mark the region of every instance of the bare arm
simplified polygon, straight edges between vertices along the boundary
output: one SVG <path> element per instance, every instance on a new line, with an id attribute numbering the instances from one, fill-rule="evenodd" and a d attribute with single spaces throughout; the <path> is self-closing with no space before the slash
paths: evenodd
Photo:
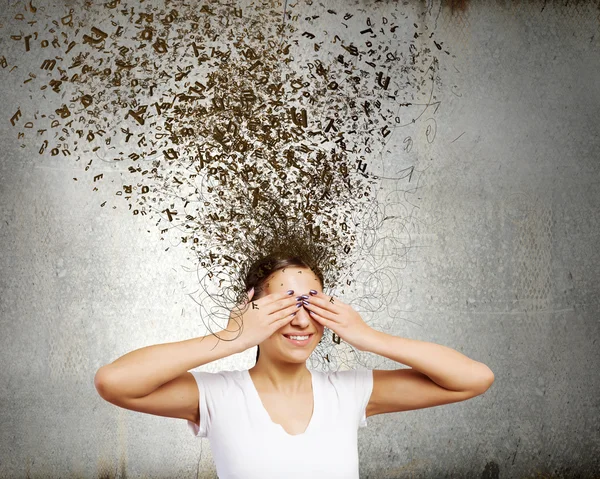
<path id="1" fill-rule="evenodd" d="M 96 388 L 101 396 L 140 398 L 148 395 L 161 386 L 190 370 L 222 358 L 245 350 L 238 338 L 234 339 L 238 333 L 224 330 L 218 333 L 221 340 L 211 334 L 201 337 L 176 342 L 153 345 L 141 348 L 128 353 L 109 364 L 102 367 L 97 371 L 94 382 Z"/>

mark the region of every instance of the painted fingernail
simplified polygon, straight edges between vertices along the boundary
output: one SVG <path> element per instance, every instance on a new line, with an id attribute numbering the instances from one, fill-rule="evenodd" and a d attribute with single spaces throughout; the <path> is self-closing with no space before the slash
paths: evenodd
<path id="1" fill-rule="evenodd" d="M 289 295 L 291 295 L 295 292 L 292 290 L 291 290 L 287 291 L 288 296 Z"/>
<path id="2" fill-rule="evenodd" d="M 307 295 L 303 295 L 299 297 L 299 299 L 302 298 L 307 299 L 310 297 Z"/>
<path id="3" fill-rule="evenodd" d="M 302 303 L 306 305 L 310 304 L 309 303 L 307 300 L 303 300 Z"/>
<path id="4" fill-rule="evenodd" d="M 296 296 L 297 301 L 301 301 L 303 297 L 302 296 L 298 296 L 297 298 Z"/>
<path id="5" fill-rule="evenodd" d="M 317 293 L 317 291 L 315 290 L 311 290 L 309 291 L 311 295 L 316 295 Z"/>
<path id="6" fill-rule="evenodd" d="M 292 314 L 291 312 L 291 316 L 295 316 L 297 312 L 293 312 Z"/>
<path id="7" fill-rule="evenodd" d="M 302 305 L 302 303 L 297 303 L 296 305 L 297 307 L 301 307 Z"/>

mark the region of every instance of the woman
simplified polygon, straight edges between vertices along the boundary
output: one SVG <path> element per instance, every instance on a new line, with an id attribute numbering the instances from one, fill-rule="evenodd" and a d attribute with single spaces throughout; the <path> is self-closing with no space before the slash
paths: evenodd
<path id="1" fill-rule="evenodd" d="M 369 327 L 356 311 L 336 298 L 323 293 L 323 278 L 318 268 L 297 257 L 267 257 L 255 263 L 246 275 L 247 300 L 231 312 L 228 327 L 219 334 L 222 341 L 211 335 L 179 342 L 150 346 L 129 353 L 98 371 L 94 382 L 102 398 L 123 408 L 156 415 L 186 419 L 194 435 L 209 438 L 218 475 L 221 479 L 242 478 L 359 478 L 357 431 L 373 415 L 435 406 L 465 400 L 486 392 L 494 379 L 488 367 L 444 346 L 386 335 Z M 354 370 L 325 373 L 307 369 L 306 361 L 322 338 L 326 326 L 358 350 L 373 352 L 408 365 L 413 369 L 381 370 Z M 259 345 L 255 366 L 248 370 L 213 373 L 188 370 Z"/>

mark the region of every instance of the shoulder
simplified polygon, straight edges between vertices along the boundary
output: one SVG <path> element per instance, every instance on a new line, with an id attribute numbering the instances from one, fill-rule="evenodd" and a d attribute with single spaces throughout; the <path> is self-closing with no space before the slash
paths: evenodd
<path id="1" fill-rule="evenodd" d="M 318 371 L 316 372 L 326 376 L 335 378 L 336 379 L 354 379 L 363 378 L 368 376 L 372 376 L 372 369 L 366 369 L 354 368 L 356 369 L 351 369 L 334 371 L 330 371 L 325 373 Z"/>
<path id="2" fill-rule="evenodd" d="M 209 387 L 214 389 L 219 387 L 223 388 L 233 384 L 236 384 L 243 380 L 243 375 L 246 371 L 234 370 L 225 370 L 214 372 L 195 370 L 190 370 L 189 372 L 194 378 L 198 384 L 199 387 Z"/>
<path id="3" fill-rule="evenodd" d="M 347 388 L 353 390 L 357 389 L 371 388 L 373 383 L 373 371 L 370 369 L 348 369 L 350 370 L 345 370 L 325 372 L 317 372 L 323 379 L 337 387 Z"/>
<path id="4" fill-rule="evenodd" d="M 223 370 L 214 372 L 199 370 L 189 370 L 188 372 L 195 376 L 200 377 L 215 377 L 230 378 L 241 377 L 242 374 L 246 373 L 246 370 Z"/>

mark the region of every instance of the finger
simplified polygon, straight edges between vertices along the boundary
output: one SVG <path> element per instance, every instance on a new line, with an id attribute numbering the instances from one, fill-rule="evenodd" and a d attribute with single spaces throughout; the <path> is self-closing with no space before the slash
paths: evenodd
<path id="1" fill-rule="evenodd" d="M 336 313 L 328 309 L 322 307 L 312 302 L 315 299 L 312 299 L 306 304 L 303 303 L 305 308 L 310 311 L 312 311 L 320 316 L 335 322 L 336 317 Z"/>
<path id="2" fill-rule="evenodd" d="M 290 298 L 294 298 L 294 290 L 290 290 L 286 292 L 272 293 L 264 297 L 267 304 L 275 303 L 278 301 L 284 300 Z"/>
<path id="3" fill-rule="evenodd" d="M 284 319 L 288 318 L 291 320 L 295 315 L 299 309 L 299 307 L 295 304 L 278 312 L 276 316 L 280 319 Z"/>
<path id="4" fill-rule="evenodd" d="M 282 293 L 283 297 L 279 294 L 275 296 L 281 299 L 276 300 L 268 305 L 268 314 L 276 313 L 282 310 L 291 306 L 295 306 L 299 302 L 294 296 L 287 293 Z"/>
<path id="5" fill-rule="evenodd" d="M 311 317 L 324 326 L 330 328 L 328 329 L 332 329 L 331 327 L 334 323 L 321 316 L 313 311 L 309 310 L 309 316 Z"/>
<path id="6" fill-rule="evenodd" d="M 275 325 L 276 329 L 277 330 L 283 327 L 292 321 L 300 308 L 295 305 L 280 311 L 277 315 L 277 319 L 271 324 Z"/>
<path id="7" fill-rule="evenodd" d="M 247 293 L 247 298 L 246 302 L 249 302 L 252 298 L 254 295 L 255 289 L 253 286 Z"/>
<path id="8" fill-rule="evenodd" d="M 285 326 L 293 320 L 294 318 L 295 317 L 290 314 L 288 314 L 274 323 L 275 325 L 276 323 L 276 330 L 278 330 Z"/>
<path id="9" fill-rule="evenodd" d="M 324 308 L 333 311 L 337 311 L 338 307 L 344 305 L 342 301 L 335 297 L 330 295 L 326 295 L 323 293 L 319 293 L 316 295 L 311 295 L 309 301 Z"/>

